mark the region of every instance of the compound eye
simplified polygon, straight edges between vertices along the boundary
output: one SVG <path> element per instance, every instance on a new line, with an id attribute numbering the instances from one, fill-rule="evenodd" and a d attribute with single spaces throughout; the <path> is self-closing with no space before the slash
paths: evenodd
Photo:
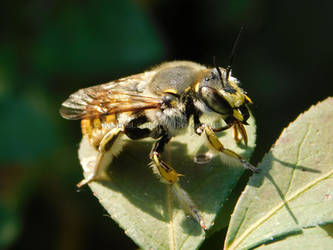
<path id="1" fill-rule="evenodd" d="M 207 106 L 214 111 L 221 114 L 230 114 L 232 111 L 232 109 L 229 104 L 225 98 L 219 94 L 217 90 L 213 88 L 204 86 L 206 87 L 200 87 L 200 93 L 201 97 Z"/>

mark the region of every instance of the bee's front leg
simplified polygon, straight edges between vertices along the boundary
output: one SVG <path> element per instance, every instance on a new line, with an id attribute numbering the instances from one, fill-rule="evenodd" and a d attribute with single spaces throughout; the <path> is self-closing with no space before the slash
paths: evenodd
<path id="1" fill-rule="evenodd" d="M 154 145 L 150 154 L 150 156 L 160 175 L 165 182 L 171 185 L 171 188 L 177 198 L 181 204 L 185 209 L 200 225 L 206 231 L 206 227 L 203 221 L 195 204 L 190 197 L 188 193 L 179 186 L 178 181 L 178 176 L 180 176 L 173 168 L 163 161 L 162 161 L 160 156 L 163 151 L 164 147 L 172 138 L 167 135 L 163 135 Z"/>
<path id="2" fill-rule="evenodd" d="M 233 151 L 225 148 L 221 142 L 219 140 L 211 127 L 207 125 L 203 125 L 203 128 L 206 135 L 207 139 L 210 144 L 214 149 L 227 155 L 235 159 L 239 160 L 240 163 L 246 168 L 256 173 L 258 173 L 260 170 L 245 160 L 239 155 Z"/>
<path id="3" fill-rule="evenodd" d="M 245 146 L 249 145 L 248 144 L 248 139 L 246 131 L 243 124 L 239 122 L 237 122 L 233 124 L 233 130 L 234 138 L 236 142 L 237 143 L 241 143 L 239 142 L 243 139 Z M 238 130 L 241 136 L 241 138 L 238 137 Z"/>
<path id="4" fill-rule="evenodd" d="M 98 181 L 107 179 L 106 169 L 102 168 L 102 163 L 104 156 L 107 151 L 112 150 L 112 148 L 115 144 L 120 135 L 123 131 L 123 129 L 119 128 L 113 128 L 113 129 L 106 133 L 100 142 L 98 148 L 98 153 L 94 165 L 92 173 L 87 177 L 77 184 L 77 187 L 80 188 L 84 185 L 94 181 Z"/>
<path id="5" fill-rule="evenodd" d="M 215 132 L 219 132 L 229 129 L 232 125 L 233 124 L 228 124 L 228 125 L 221 127 L 217 128 L 213 128 L 211 129 Z"/>

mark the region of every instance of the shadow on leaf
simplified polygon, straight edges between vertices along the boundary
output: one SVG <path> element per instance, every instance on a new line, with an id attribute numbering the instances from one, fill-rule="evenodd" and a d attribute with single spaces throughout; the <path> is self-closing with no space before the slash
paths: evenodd
<path id="1" fill-rule="evenodd" d="M 250 186 L 258 187 L 261 186 L 263 181 L 265 177 L 270 181 L 277 191 L 287 210 L 290 215 L 295 223 L 298 224 L 298 221 L 295 215 L 292 211 L 288 204 L 288 203 L 285 198 L 285 194 L 284 193 L 279 186 L 275 181 L 273 177 L 270 173 L 270 171 L 272 167 L 274 162 L 275 162 L 279 163 L 275 165 L 275 167 L 279 167 L 280 166 L 290 168 L 294 171 L 299 171 L 313 173 L 311 174 L 318 173 L 322 173 L 319 170 L 304 166 L 298 165 L 280 160 L 273 156 L 273 155 L 270 151 L 265 157 L 264 168 L 261 169 L 261 174 L 255 176 L 249 183 Z"/>

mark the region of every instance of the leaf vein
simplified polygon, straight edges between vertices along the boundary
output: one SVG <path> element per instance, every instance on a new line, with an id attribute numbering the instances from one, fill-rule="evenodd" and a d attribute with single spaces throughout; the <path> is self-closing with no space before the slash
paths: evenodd
<path id="1" fill-rule="evenodd" d="M 296 163 L 294 164 L 290 179 L 288 185 L 287 189 L 285 193 L 285 195 L 287 195 L 292 185 L 293 179 L 294 181 L 296 171 L 296 167 L 298 166 L 300 160 L 300 156 L 301 148 L 303 147 L 305 140 L 307 137 L 310 131 L 310 124 L 308 124 L 307 129 L 299 144 L 297 151 Z"/>

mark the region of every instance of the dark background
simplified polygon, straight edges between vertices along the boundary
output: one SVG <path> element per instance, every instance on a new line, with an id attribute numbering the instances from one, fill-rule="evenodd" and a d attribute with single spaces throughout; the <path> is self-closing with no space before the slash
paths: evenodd
<path id="1" fill-rule="evenodd" d="M 80 138 L 79 122 L 69 122 L 59 116 L 58 109 L 68 95 L 80 88 L 102 83 L 139 72 L 163 61 L 184 59 L 212 65 L 214 55 L 219 65 L 226 66 L 233 42 L 241 26 L 245 26 L 233 67 L 233 74 L 238 77 L 254 103 L 252 110 L 257 121 L 257 148 L 251 161 L 255 164 L 259 162 L 279 135 L 283 128 L 296 118 L 298 114 L 333 93 L 331 77 L 333 50 L 332 15 L 333 1 L 268 1 L 264 0 L 206 1 L 129 0 L 115 1 L 35 0 L 31 1 L 3 1 L 0 10 L 0 108 L 1 112 L 0 167 L 0 248 L 7 249 L 133 249 L 138 248 L 108 216 L 87 187 L 77 192 L 75 184 L 83 177 L 77 158 L 77 148 Z M 214 248 L 223 245 L 223 231 L 206 241 L 202 248 Z"/>

